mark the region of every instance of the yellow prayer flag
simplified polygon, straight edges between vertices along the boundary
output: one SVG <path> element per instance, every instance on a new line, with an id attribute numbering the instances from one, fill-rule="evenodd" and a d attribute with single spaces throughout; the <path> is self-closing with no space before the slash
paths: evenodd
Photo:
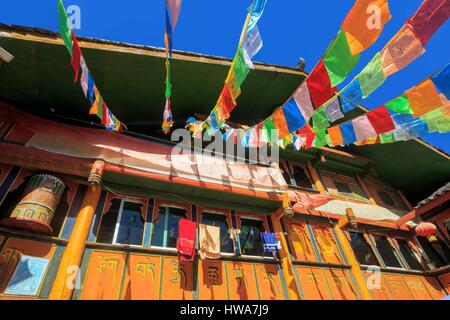
<path id="1" fill-rule="evenodd" d="M 392 18 L 389 9 L 388 0 L 358 0 L 352 8 L 342 25 L 342 29 L 345 33 L 349 44 L 352 55 L 357 55 L 372 45 L 378 38 L 380 36 L 385 24 Z"/>
<path id="2" fill-rule="evenodd" d="M 232 98 L 236 101 L 236 99 L 240 96 L 241 92 L 240 86 L 239 88 L 237 85 L 237 80 L 235 72 L 234 73 L 234 68 L 231 68 L 225 81 L 229 88 Z"/>

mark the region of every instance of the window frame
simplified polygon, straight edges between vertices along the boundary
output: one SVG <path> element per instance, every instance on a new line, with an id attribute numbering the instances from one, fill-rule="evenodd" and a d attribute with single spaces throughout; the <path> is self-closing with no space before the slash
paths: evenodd
<path id="1" fill-rule="evenodd" d="M 118 215 L 115 226 L 113 238 L 112 243 L 114 245 L 127 245 L 135 247 L 143 247 L 144 243 L 145 226 L 146 218 L 145 207 L 144 209 L 145 204 L 141 201 L 135 199 L 121 198 L 121 203 L 119 209 Z M 123 210 L 125 202 L 140 204 L 143 206 L 143 210 L 141 212 L 142 217 L 140 217 L 144 220 L 143 222 L 143 226 L 141 239 L 141 243 L 140 245 L 130 244 L 116 243 L 120 228 L 120 222 L 123 214 Z"/>
<path id="2" fill-rule="evenodd" d="M 370 231 L 372 232 L 367 232 L 367 236 L 369 237 L 373 244 L 373 248 L 375 249 L 375 254 L 378 255 L 378 259 L 381 264 L 383 268 L 393 270 L 410 270 L 407 266 L 404 261 L 404 258 L 392 241 L 391 237 L 386 233 L 374 231 Z M 387 266 L 380 253 L 377 246 L 376 245 L 376 241 L 375 236 L 383 237 L 387 240 L 388 244 L 393 250 L 396 257 L 401 266 L 402 267 L 393 267 Z"/>
<path id="3" fill-rule="evenodd" d="M 258 214 L 243 212 L 236 212 L 235 216 L 236 216 L 237 229 L 241 230 L 242 223 L 241 219 L 244 219 L 257 221 L 261 221 L 263 225 L 264 231 L 265 232 L 271 232 L 267 219 L 267 216 L 263 214 Z M 269 257 L 264 255 L 260 256 L 247 255 L 243 254 L 241 242 L 240 241 L 240 236 L 238 239 L 239 242 L 240 254 L 241 257 L 251 259 L 270 260 L 274 260 L 276 256 L 273 256 Z"/>
<path id="4" fill-rule="evenodd" d="M 155 199 L 153 208 L 152 223 L 150 233 L 149 247 L 155 249 L 161 250 L 169 252 L 177 252 L 177 249 L 175 248 L 163 246 L 156 246 L 152 244 L 154 232 L 156 224 L 154 222 L 155 217 L 159 215 L 159 207 L 166 207 L 178 209 L 182 209 L 186 210 L 186 219 L 192 221 L 192 204 L 187 204 L 176 202 L 163 200 Z M 168 220 L 168 215 L 167 218 Z"/>
<path id="5" fill-rule="evenodd" d="M 228 227 L 229 230 L 233 229 L 233 226 L 231 214 L 231 210 L 225 209 L 211 209 L 207 207 L 201 206 L 196 206 L 197 223 L 201 225 L 203 217 L 203 213 L 208 213 L 225 216 Z M 231 257 L 236 256 L 236 243 L 234 238 L 232 239 L 233 253 L 224 252 L 220 252 L 221 257 Z M 197 239 L 198 237 L 199 229 L 197 229 Z"/>
<path id="6" fill-rule="evenodd" d="M 318 172 L 320 178 L 324 186 L 327 195 L 334 197 L 338 199 L 357 202 L 366 204 L 370 203 L 369 196 L 360 183 L 356 175 L 354 176 L 338 172 L 334 172 L 327 170 L 323 169 L 319 169 Z M 349 193 L 344 193 L 340 192 L 336 185 L 336 182 L 341 183 L 347 185 L 351 192 L 352 196 L 348 196 Z M 331 192 L 329 186 L 326 182 L 327 179 L 332 182 L 335 192 L 335 193 Z M 361 195 L 353 191 L 351 186 L 352 184 L 357 186 L 361 194 Z M 343 180 L 346 178 L 353 180 L 351 182 Z M 338 179 L 343 176 L 345 178 Z"/>
<path id="7" fill-rule="evenodd" d="M 289 174 L 294 184 L 293 186 L 294 186 L 302 190 L 309 191 L 317 191 L 314 183 L 310 173 L 306 165 L 300 163 L 286 162 L 290 174 Z M 311 185 L 311 189 L 303 187 L 298 185 L 296 180 L 295 179 L 295 172 L 294 168 L 296 167 L 301 168 L 305 174 Z"/>
<path id="8" fill-rule="evenodd" d="M 402 259 L 404 260 L 405 266 L 408 270 L 415 271 L 423 272 L 427 271 L 428 267 L 427 267 L 425 262 L 425 258 L 422 253 L 417 247 L 416 244 L 407 237 L 403 236 L 399 236 L 394 235 L 390 236 L 390 237 L 396 248 L 401 255 Z M 421 265 L 423 269 L 419 270 L 417 269 L 413 269 L 408 262 L 405 257 L 402 253 L 400 249 L 400 245 L 398 241 L 398 240 L 402 240 L 406 242 L 410 248 L 413 254 L 418 260 L 419 264 Z"/>
<path id="9" fill-rule="evenodd" d="M 377 251 L 373 244 L 369 234 L 365 231 L 350 228 L 345 230 L 345 234 L 352 250 L 354 253 L 354 249 L 351 245 L 351 237 L 350 232 L 358 233 L 362 236 L 369 246 L 375 259 L 378 263 L 378 265 L 374 265 L 362 264 L 359 262 L 357 258 L 356 259 L 359 265 L 363 267 L 370 267 L 372 266 L 380 268 L 384 268 L 384 265 L 382 261 L 381 261 Z"/>

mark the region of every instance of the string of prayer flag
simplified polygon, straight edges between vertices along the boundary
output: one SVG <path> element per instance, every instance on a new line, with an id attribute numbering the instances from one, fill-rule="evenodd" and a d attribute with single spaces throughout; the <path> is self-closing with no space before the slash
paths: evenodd
<path id="1" fill-rule="evenodd" d="M 89 114 L 97 115 L 101 122 L 107 130 L 121 132 L 125 126 L 124 124 L 115 117 L 107 106 L 95 83 L 84 58 L 76 36 L 70 25 L 65 8 L 63 4 L 62 0 L 58 0 L 58 22 L 60 34 L 71 57 L 71 64 L 75 74 L 74 84 L 80 79 L 80 85 L 85 96 L 88 100 L 91 106 Z M 81 67 L 81 77 L 78 76 Z"/>

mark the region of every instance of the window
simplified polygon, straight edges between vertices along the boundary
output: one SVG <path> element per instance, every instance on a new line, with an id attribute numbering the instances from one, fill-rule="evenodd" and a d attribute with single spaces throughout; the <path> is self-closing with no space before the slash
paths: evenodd
<path id="1" fill-rule="evenodd" d="M 218 214 L 206 212 L 203 212 L 202 215 L 201 223 L 206 225 L 215 226 L 220 228 L 220 235 L 221 253 L 234 253 L 233 240 L 230 238 L 229 229 L 226 216 L 222 214 Z"/>
<path id="2" fill-rule="evenodd" d="M 263 244 L 260 233 L 265 231 L 264 229 L 262 221 L 246 219 L 241 219 L 241 228 L 240 239 L 241 251 L 242 255 L 260 256 L 264 256 L 264 249 Z"/>
<path id="3" fill-rule="evenodd" d="M 347 198 L 354 199 L 361 201 L 368 202 L 367 196 L 362 190 L 354 177 L 325 171 L 321 170 L 320 173 L 322 177 L 324 185 L 327 189 L 328 193 L 335 196 Z"/>
<path id="4" fill-rule="evenodd" d="M 136 245 L 142 245 L 142 241 L 144 226 L 144 220 L 142 214 L 142 204 L 140 203 L 127 201 L 123 199 L 113 199 L 109 211 L 103 216 L 97 242 L 104 243 Z"/>
<path id="5" fill-rule="evenodd" d="M 396 206 L 396 204 L 390 193 L 383 191 L 378 191 L 378 193 L 381 199 L 386 205 L 394 207 Z"/>
<path id="6" fill-rule="evenodd" d="M 158 214 L 159 216 L 158 222 L 154 225 L 151 243 L 152 246 L 172 248 L 176 248 L 176 243 L 178 238 L 179 220 L 182 219 L 187 219 L 187 212 L 185 209 L 173 207 L 165 206 L 160 206 Z"/>
<path id="7" fill-rule="evenodd" d="M 280 164 L 281 172 L 283 176 L 284 179 L 288 185 L 292 185 L 292 182 L 287 168 L 288 164 L 284 163 L 282 164 Z"/>
<path id="8" fill-rule="evenodd" d="M 374 235 L 375 243 L 377 249 L 383 261 L 387 267 L 402 268 L 402 263 L 401 265 L 400 259 L 397 253 L 393 247 L 390 244 L 388 240 L 385 236 L 378 235 Z"/>
<path id="9" fill-rule="evenodd" d="M 337 181 L 334 182 L 334 183 L 339 193 L 346 195 L 348 195 L 352 193 L 352 191 L 348 183 L 341 182 Z"/>
<path id="10" fill-rule="evenodd" d="M 450 249 L 443 242 L 443 241 L 438 238 L 432 243 L 425 237 L 417 237 L 418 241 L 428 257 L 430 263 L 429 267 L 433 269 L 443 267 L 449 264 L 450 256 L 449 258 L 450 253 Z"/>
<path id="11" fill-rule="evenodd" d="M 312 190 L 313 188 L 312 184 L 307 174 L 305 169 L 301 166 L 297 165 L 293 165 L 293 175 L 295 182 L 298 187 L 307 189 Z"/>
<path id="12" fill-rule="evenodd" d="M 405 259 L 411 269 L 416 270 L 421 270 L 423 271 L 424 269 L 409 243 L 404 239 L 396 239 L 397 242 L 401 253 Z"/>
<path id="13" fill-rule="evenodd" d="M 359 263 L 363 265 L 373 265 L 380 266 L 373 251 L 371 247 L 362 234 L 358 232 L 351 231 L 349 232 L 350 238 L 350 243 L 353 250 Z"/>

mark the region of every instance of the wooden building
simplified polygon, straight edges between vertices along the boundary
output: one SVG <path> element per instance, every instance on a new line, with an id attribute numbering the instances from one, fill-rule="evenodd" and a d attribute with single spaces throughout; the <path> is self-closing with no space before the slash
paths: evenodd
<path id="1" fill-rule="evenodd" d="M 159 133 L 164 95 L 164 51 L 160 49 L 91 39 L 79 39 L 84 55 L 109 106 L 129 130 L 120 134 L 103 130 L 88 113 L 89 107 L 78 84 L 72 85 L 73 77 L 69 59 L 61 39 L 51 32 L 15 26 L 0 25 L 0 46 L 15 56 L 10 63 L 0 62 L 0 299 L 187 299 L 212 300 L 330 299 L 423 300 L 440 299 L 450 294 L 450 217 L 448 183 L 450 176 L 450 156 L 420 140 L 392 144 L 302 151 L 282 150 L 279 164 L 257 164 L 230 162 L 220 157 L 201 156 L 206 165 L 201 166 L 185 158 L 172 156 L 173 143 Z M 179 127 L 195 111 L 198 117 L 209 112 L 216 99 L 231 62 L 227 59 L 174 51 L 173 72 L 173 113 Z M 304 72 L 290 68 L 257 63 L 245 84 L 234 117 L 244 123 L 263 118 L 284 101 L 306 76 Z M 221 227 L 221 259 L 204 261 L 197 256 L 193 262 L 179 262 L 176 249 L 179 218 Z M 275 232 L 280 243 L 278 254 L 265 254 L 259 233 L 263 231 Z M 437 233 L 431 237 L 417 237 L 413 226 L 423 220 L 437 225 Z M 312 209 L 306 203 L 319 195 L 332 197 L 330 201 Z M 364 112 L 362 106 L 348 116 Z"/>

